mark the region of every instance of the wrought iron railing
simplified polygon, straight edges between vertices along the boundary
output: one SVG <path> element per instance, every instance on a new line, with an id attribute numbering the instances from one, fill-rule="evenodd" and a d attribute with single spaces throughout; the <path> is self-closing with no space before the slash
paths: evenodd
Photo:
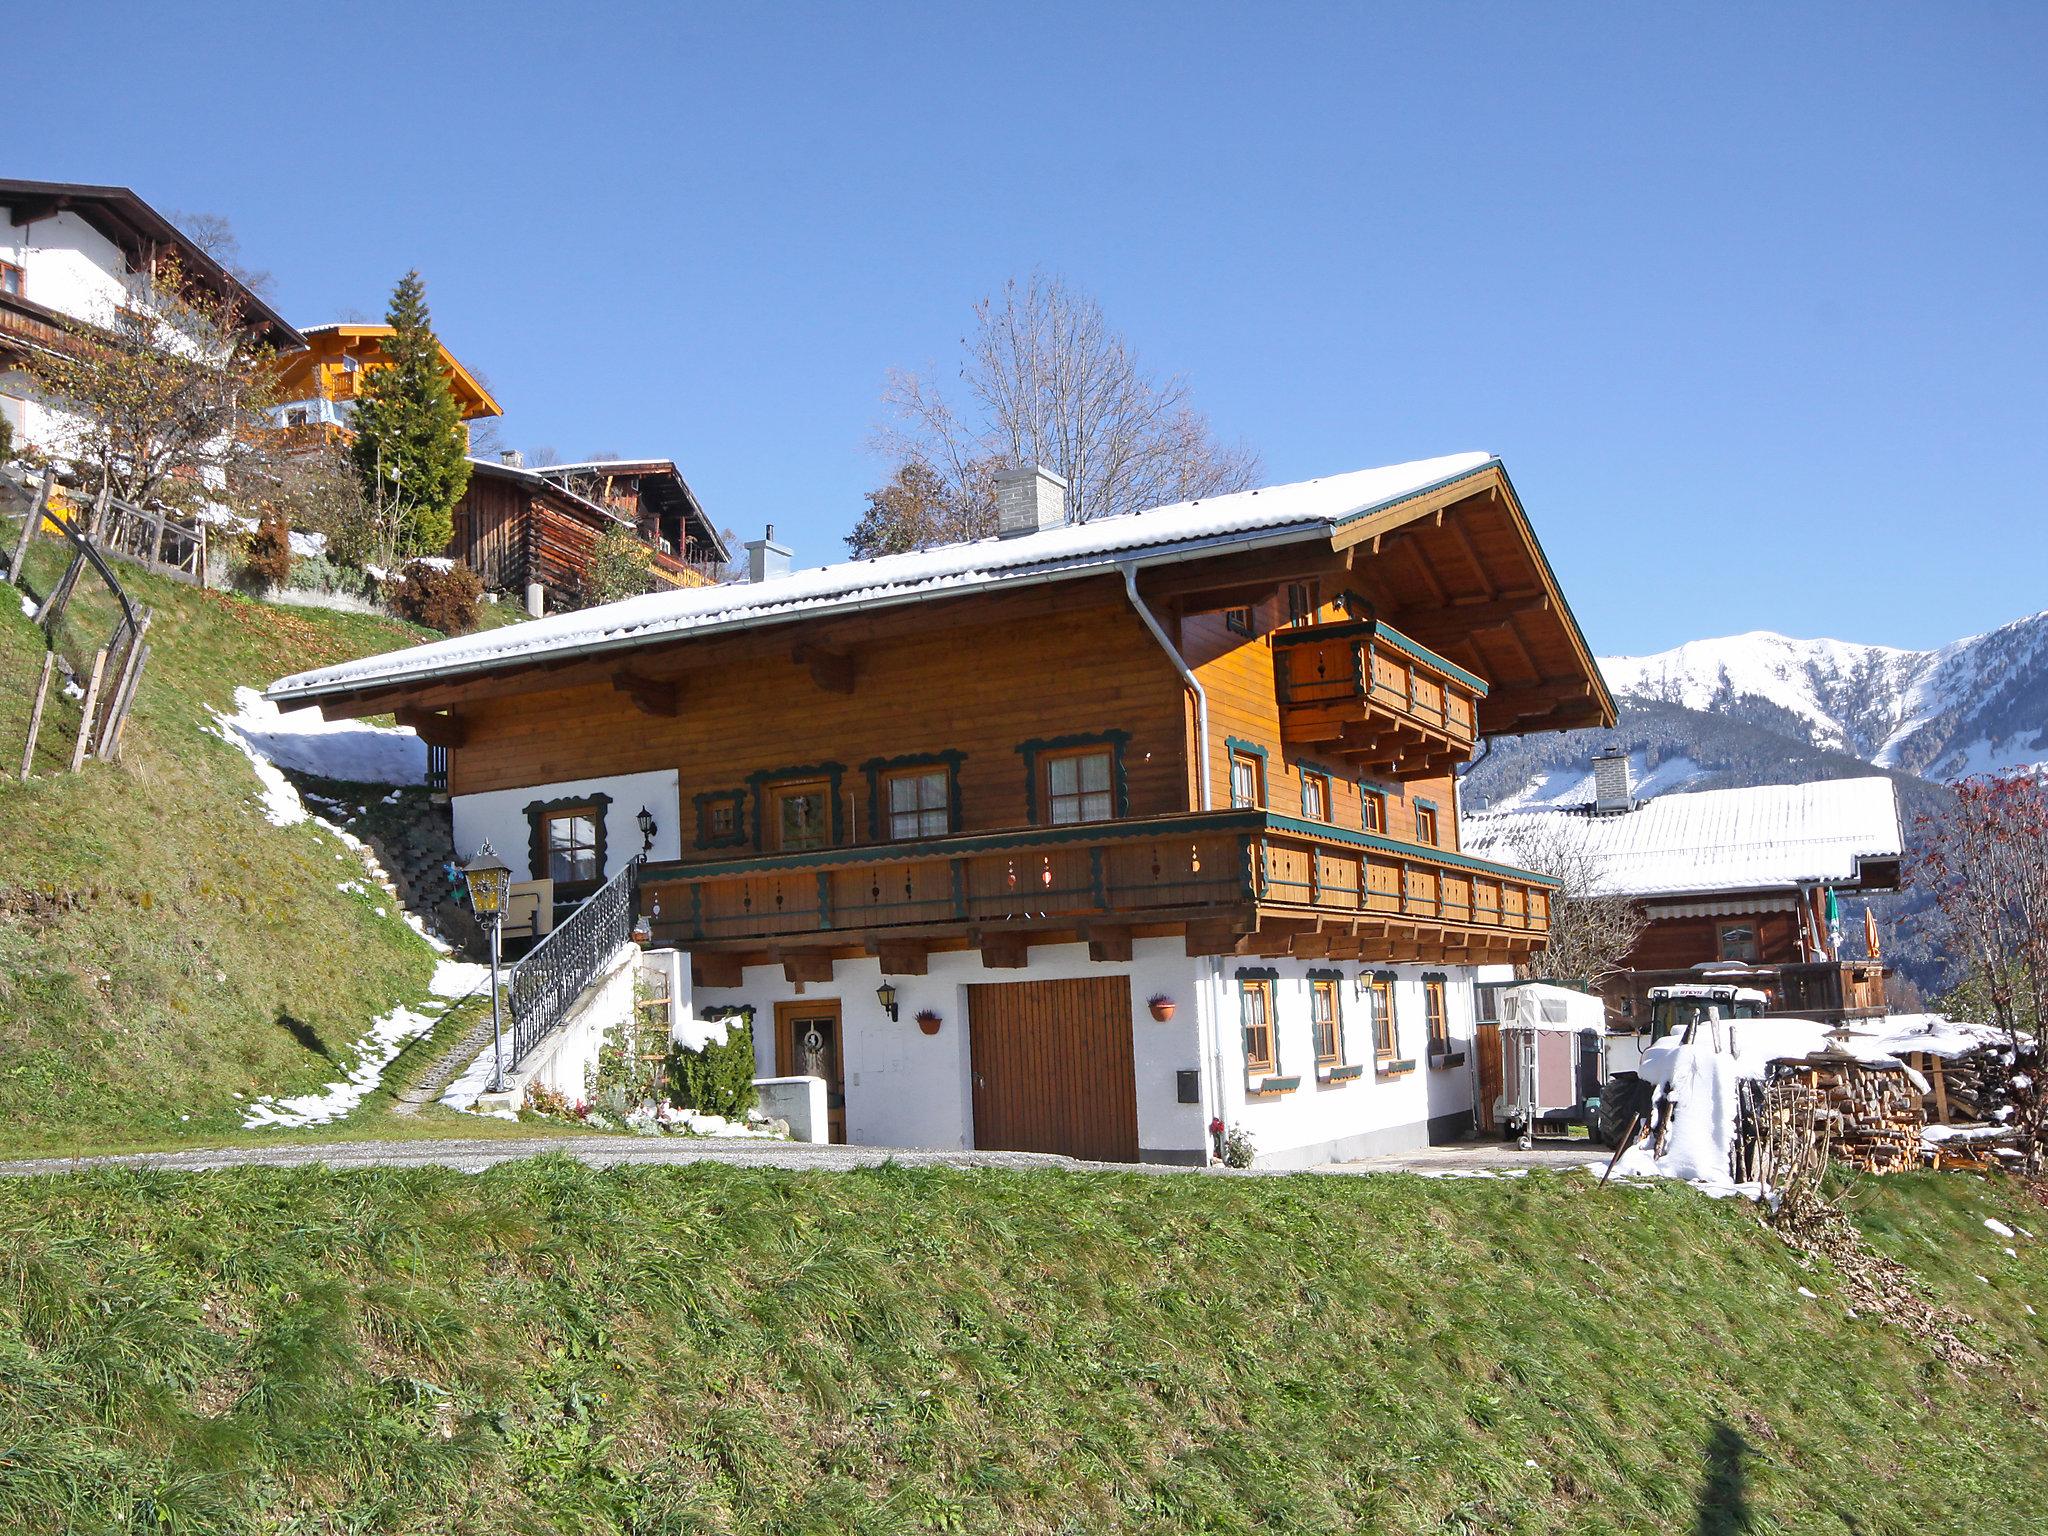
<path id="1" fill-rule="evenodd" d="M 641 860 L 635 857 L 515 965 L 507 987 L 509 1010 L 512 1016 L 512 1046 L 507 1067 L 517 1065 L 560 1024 L 570 1008 L 621 945 L 630 939 L 637 919 L 637 889 Z"/>

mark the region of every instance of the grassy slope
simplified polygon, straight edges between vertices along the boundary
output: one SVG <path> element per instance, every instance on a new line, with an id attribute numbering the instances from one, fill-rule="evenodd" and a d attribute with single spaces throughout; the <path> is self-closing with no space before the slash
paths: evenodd
<path id="1" fill-rule="evenodd" d="M 1899 1177 L 1858 1193 L 1865 1228 L 1942 1298 L 1983 1319 L 1969 1334 L 1998 1363 L 1964 1378 L 1899 1330 L 1846 1316 L 1830 1276 L 1808 1272 L 1743 1207 L 1672 1188 L 1598 1190 L 1580 1174 L 1494 1182 L 874 1171 L 830 1176 L 707 1168 L 597 1172 L 549 1159 L 484 1173 L 101 1175 L 0 1187 L 0 1522 L 27 1531 L 119 1529 L 826 1533 L 851 1531 L 1950 1532 L 2037 1529 L 2048 1331 L 2022 1307 L 2048 1280 L 2039 1244 L 2006 1258 L 1982 1216 L 2048 1231 L 2022 1189 L 1952 1175 Z"/>
<path id="2" fill-rule="evenodd" d="M 124 763 L 63 773 L 77 728 L 78 706 L 58 699 L 46 721 L 34 780 L 15 780 L 42 640 L 8 592 L 0 616 L 0 741 L 8 766 L 0 790 L 0 1145 L 49 1147 L 206 1134 L 239 1124 L 235 1094 L 316 1091 L 372 1017 L 423 991 L 433 958 L 380 893 L 370 900 L 335 888 L 362 873 L 358 859 L 310 825 L 274 829 L 254 806 L 255 777 L 237 750 L 203 731 L 209 706 L 230 709 L 235 685 L 260 685 L 282 673 L 414 642 L 428 633 L 384 618 L 268 606 L 155 579 L 124 565 L 119 572 L 134 598 L 155 608 L 151 660 L 124 740 Z M 94 580 L 83 581 L 62 641 L 75 658 L 102 642 L 112 623 L 112 604 Z M 58 892 L 80 904 L 51 917 L 24 912 L 26 891 Z M 49 590 L 62 556 L 45 540 L 29 566 L 38 590 Z"/>

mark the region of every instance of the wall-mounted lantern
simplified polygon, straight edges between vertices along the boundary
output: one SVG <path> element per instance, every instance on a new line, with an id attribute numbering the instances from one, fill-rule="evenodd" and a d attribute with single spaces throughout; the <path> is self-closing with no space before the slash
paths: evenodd
<path id="1" fill-rule="evenodd" d="M 643 805 L 636 818 L 643 840 L 643 854 L 650 852 L 658 827 L 655 818 L 649 809 Z"/>
<path id="2" fill-rule="evenodd" d="M 878 1003 L 893 1023 L 899 1019 L 899 1009 L 896 987 L 885 978 L 878 987 L 876 994 Z"/>

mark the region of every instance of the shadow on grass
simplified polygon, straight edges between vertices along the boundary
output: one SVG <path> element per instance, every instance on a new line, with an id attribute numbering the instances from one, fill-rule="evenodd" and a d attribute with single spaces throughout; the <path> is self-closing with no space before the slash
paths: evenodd
<path id="1" fill-rule="evenodd" d="M 311 1026 L 286 1012 L 281 1012 L 278 1016 L 279 1027 L 289 1034 L 303 1048 L 316 1054 L 329 1061 L 333 1061 L 333 1054 L 317 1031 Z"/>
<path id="2" fill-rule="evenodd" d="M 1739 1432 L 1725 1422 L 1716 1422 L 1706 1448 L 1704 1474 L 1696 1505 L 1695 1536 L 1744 1536 L 1755 1529 L 1746 1488 L 1744 1458 L 1751 1449 Z"/>

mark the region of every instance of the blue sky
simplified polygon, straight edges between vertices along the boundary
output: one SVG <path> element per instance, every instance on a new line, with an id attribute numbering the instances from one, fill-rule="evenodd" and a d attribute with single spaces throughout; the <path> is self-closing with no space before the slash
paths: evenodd
<path id="1" fill-rule="evenodd" d="M 1185 373 L 1219 429 L 1256 447 L 1270 482 L 1478 447 L 1503 455 L 1596 650 L 1637 652 L 1755 627 L 1920 647 L 1986 628 L 2048 605 L 2048 387 L 2048 6 L 1689 6 L 527 6 L 115 7 L 73 2 L 10 16 L 9 48 L 80 87 L 9 116 L 9 175 L 129 184 L 158 207 L 225 213 L 294 321 L 380 314 L 392 281 L 417 265 L 445 341 L 494 385 L 512 445 L 675 456 L 717 520 L 748 535 L 770 520 L 806 564 L 831 559 L 885 467 L 868 447 L 890 366 L 951 365 L 973 299 L 1039 264 L 1093 291 L 1154 367 Z"/>

